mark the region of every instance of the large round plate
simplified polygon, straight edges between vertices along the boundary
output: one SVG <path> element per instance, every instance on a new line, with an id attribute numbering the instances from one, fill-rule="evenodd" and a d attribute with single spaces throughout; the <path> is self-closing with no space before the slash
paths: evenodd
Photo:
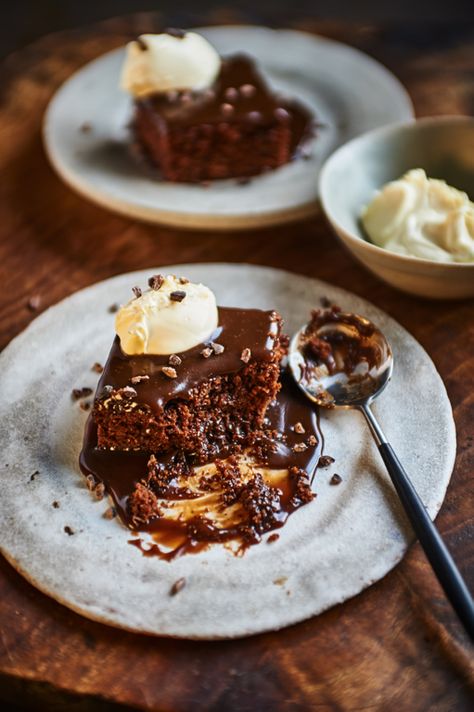
<path id="1" fill-rule="evenodd" d="M 145 557 L 127 542 L 131 533 L 118 521 L 102 517 L 109 503 L 92 499 L 77 465 L 86 414 L 71 399 L 71 388 L 96 385 L 91 365 L 106 358 L 113 336 L 113 317 L 107 310 L 111 303 L 129 299 L 131 285 L 144 284 L 154 269 L 118 276 L 81 291 L 39 316 L 0 356 L 0 420 L 5 424 L 0 433 L 0 464 L 2 495 L 0 499 L 0 546 L 7 559 L 38 588 L 79 613 L 102 622 L 137 631 L 190 638 L 221 638 L 242 636 L 278 628 L 303 620 L 356 594 L 386 574 L 400 560 L 413 538 L 361 415 L 353 412 L 323 412 L 321 418 L 326 452 L 337 458 L 333 468 L 318 471 L 314 484 L 318 498 L 291 515 L 275 543 L 253 546 L 240 558 L 218 546 L 197 555 L 187 555 L 170 562 Z M 210 285 L 221 304 L 279 309 L 285 318 L 287 331 L 295 331 L 322 296 L 369 317 L 386 333 L 393 347 L 395 362 L 393 380 L 374 408 L 432 517 L 441 506 L 455 458 L 455 433 L 450 404 L 443 384 L 428 355 L 404 329 L 376 307 L 354 295 L 321 282 L 282 271 L 245 265 L 204 264 L 172 266 L 171 271 Z M 179 595 L 169 596 L 171 585 L 183 576 L 187 583 Z M 334 470 L 343 477 L 338 487 L 328 485 Z M 69 536 L 63 528 L 70 527 L 75 534 Z"/>
<path id="2" fill-rule="evenodd" d="M 314 141 L 312 158 L 295 162 L 243 185 L 231 180 L 213 182 L 209 187 L 161 182 L 134 161 L 129 152 L 130 135 L 127 126 L 132 113 L 131 99 L 118 88 L 119 73 L 124 57 L 124 49 L 118 49 L 88 64 L 67 81 L 54 97 L 45 116 L 44 133 L 46 149 L 54 166 L 63 179 L 81 194 L 107 208 L 136 218 L 186 227 L 213 228 L 246 228 L 283 222 L 313 213 L 317 205 L 317 181 L 319 169 L 327 156 L 344 142 L 368 130 L 399 120 L 407 120 L 413 117 L 412 105 L 404 89 L 395 77 L 373 59 L 345 45 L 303 33 L 254 27 L 217 27 L 199 29 L 223 55 L 242 50 L 254 56 L 271 85 L 282 92 L 299 98 L 309 106 L 323 125 Z M 90 124 L 90 132 L 80 131 L 84 124 Z"/>

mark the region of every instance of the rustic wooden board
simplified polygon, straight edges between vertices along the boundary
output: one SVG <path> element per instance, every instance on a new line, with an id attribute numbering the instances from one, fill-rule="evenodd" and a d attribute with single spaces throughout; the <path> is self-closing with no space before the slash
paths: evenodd
<path id="1" fill-rule="evenodd" d="M 0 698 L 37 709 L 73 709 L 222 710 L 339 710 L 372 709 L 449 712 L 472 709 L 474 681 L 472 650 L 419 548 L 416 544 L 396 570 L 364 593 L 316 618 L 280 632 L 232 642 L 200 643 L 157 639 L 126 633 L 85 620 L 36 591 L 0 558 Z M 301 223 L 241 234 L 188 232 L 136 223 L 109 213 L 81 199 L 61 183 L 47 163 L 40 137 L 42 113 L 54 90 L 80 65 L 143 31 L 152 31 L 162 25 L 158 15 L 138 15 L 79 31 L 50 36 L 7 59 L 0 70 L 0 281 L 0 343 L 2 347 L 35 316 L 27 304 L 32 295 L 41 297 L 41 310 L 84 286 L 114 274 L 162 263 L 193 261 L 245 261 L 285 268 L 332 282 L 373 301 L 404 325 L 429 352 L 445 381 L 453 405 L 458 435 L 458 456 L 452 482 L 437 522 L 469 583 L 474 588 L 473 487 L 474 453 L 474 302 L 434 303 L 397 293 L 356 265 L 337 243 L 321 216 Z M 292 25 L 357 45 L 386 64 L 408 86 L 418 115 L 473 112 L 472 51 L 468 27 L 446 28 L 441 33 L 429 28 L 348 26 L 302 21 Z M 221 13 L 214 21 L 242 19 Z"/>

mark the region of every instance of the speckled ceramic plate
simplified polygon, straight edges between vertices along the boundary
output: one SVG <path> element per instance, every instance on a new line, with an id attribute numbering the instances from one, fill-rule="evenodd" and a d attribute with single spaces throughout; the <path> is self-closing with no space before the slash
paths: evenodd
<path id="1" fill-rule="evenodd" d="M 243 636 L 282 627 L 303 620 L 349 598 L 385 575 L 401 559 L 413 537 L 360 413 L 323 411 L 321 418 L 326 452 L 336 458 L 334 467 L 319 471 L 313 484 L 318 498 L 291 515 L 275 543 L 262 542 L 239 557 L 218 546 L 196 555 L 187 555 L 169 562 L 147 557 L 127 542 L 131 533 L 118 521 L 103 518 L 109 502 L 93 500 L 78 469 L 78 460 L 86 414 L 71 398 L 71 388 L 95 385 L 97 375 L 90 370 L 94 361 L 104 362 L 113 339 L 113 318 L 107 306 L 129 299 L 131 285 L 143 284 L 156 267 L 146 271 L 122 275 L 81 291 L 42 314 L 0 354 L 0 419 L 4 425 L 0 433 L 0 547 L 5 556 L 31 583 L 68 607 L 88 617 L 130 630 L 189 638 L 219 638 Z M 275 308 L 283 314 L 288 332 L 296 330 L 324 295 L 348 310 L 365 314 L 385 332 L 392 344 L 395 361 L 393 380 L 375 406 L 376 413 L 432 516 L 440 509 L 455 458 L 455 432 L 450 404 L 442 381 L 428 355 L 404 329 L 376 307 L 350 293 L 315 280 L 277 270 L 246 265 L 204 264 L 172 266 L 169 270 L 210 285 L 222 305 Z M 176 596 L 169 596 L 173 583 L 184 576 L 186 585 Z M 334 471 L 343 477 L 340 485 L 331 487 L 329 480 Z"/>
<path id="2" fill-rule="evenodd" d="M 107 208 L 139 219 L 192 228 L 247 228 L 284 222 L 313 213 L 317 207 L 317 178 L 322 163 L 333 150 L 346 141 L 370 129 L 414 117 L 411 102 L 399 81 L 380 64 L 362 53 L 345 45 L 305 33 L 253 27 L 198 28 L 223 55 L 243 50 L 254 56 L 271 86 L 285 94 L 299 98 L 311 109 L 322 126 L 314 142 L 310 160 L 299 160 L 241 186 L 232 180 L 214 182 L 208 187 L 161 182 L 136 162 L 129 153 L 130 134 L 127 125 L 132 113 L 132 99 L 118 88 L 119 73 L 124 57 L 124 49 L 118 49 L 88 64 L 68 80 L 54 97 L 47 111 L 44 124 L 45 146 L 53 165 L 64 180 L 82 195 Z M 89 132 L 80 131 L 83 125 L 90 126 Z"/>

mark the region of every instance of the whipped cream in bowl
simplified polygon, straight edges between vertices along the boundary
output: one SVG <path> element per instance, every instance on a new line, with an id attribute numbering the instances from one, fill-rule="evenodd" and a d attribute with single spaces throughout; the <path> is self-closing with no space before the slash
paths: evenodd
<path id="1" fill-rule="evenodd" d="M 149 354 L 162 355 L 169 355 L 186 351 L 206 341 L 216 329 L 218 325 L 218 312 L 215 295 L 208 287 L 171 275 L 157 275 L 149 280 L 150 289 L 142 293 L 139 289 L 135 289 L 135 297 L 117 311 L 115 322 L 115 328 L 120 340 L 122 351 L 129 355 Z"/>
<path id="2" fill-rule="evenodd" d="M 361 213 L 361 221 L 365 231 L 373 244 L 396 253 L 441 262 L 474 262 L 474 206 L 467 194 L 448 185 L 445 181 L 429 178 L 423 169 L 412 169 L 399 179 L 388 183 L 380 189 Z"/>

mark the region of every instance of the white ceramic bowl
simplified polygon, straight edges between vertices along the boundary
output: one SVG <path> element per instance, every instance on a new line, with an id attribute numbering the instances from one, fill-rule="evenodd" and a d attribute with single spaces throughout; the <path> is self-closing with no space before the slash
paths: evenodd
<path id="1" fill-rule="evenodd" d="M 367 133 L 350 141 L 336 151 L 325 163 L 321 172 L 319 185 L 322 207 L 332 227 L 348 249 L 364 266 L 391 285 L 406 292 L 421 296 L 439 299 L 474 297 L 474 262 L 464 263 L 437 262 L 393 253 L 369 242 L 359 222 L 360 211 L 371 199 L 376 191 L 389 181 L 396 179 L 412 168 L 423 168 L 429 177 L 444 179 L 449 184 L 468 193 L 474 199 L 474 117 L 446 116 L 393 125 Z"/>

